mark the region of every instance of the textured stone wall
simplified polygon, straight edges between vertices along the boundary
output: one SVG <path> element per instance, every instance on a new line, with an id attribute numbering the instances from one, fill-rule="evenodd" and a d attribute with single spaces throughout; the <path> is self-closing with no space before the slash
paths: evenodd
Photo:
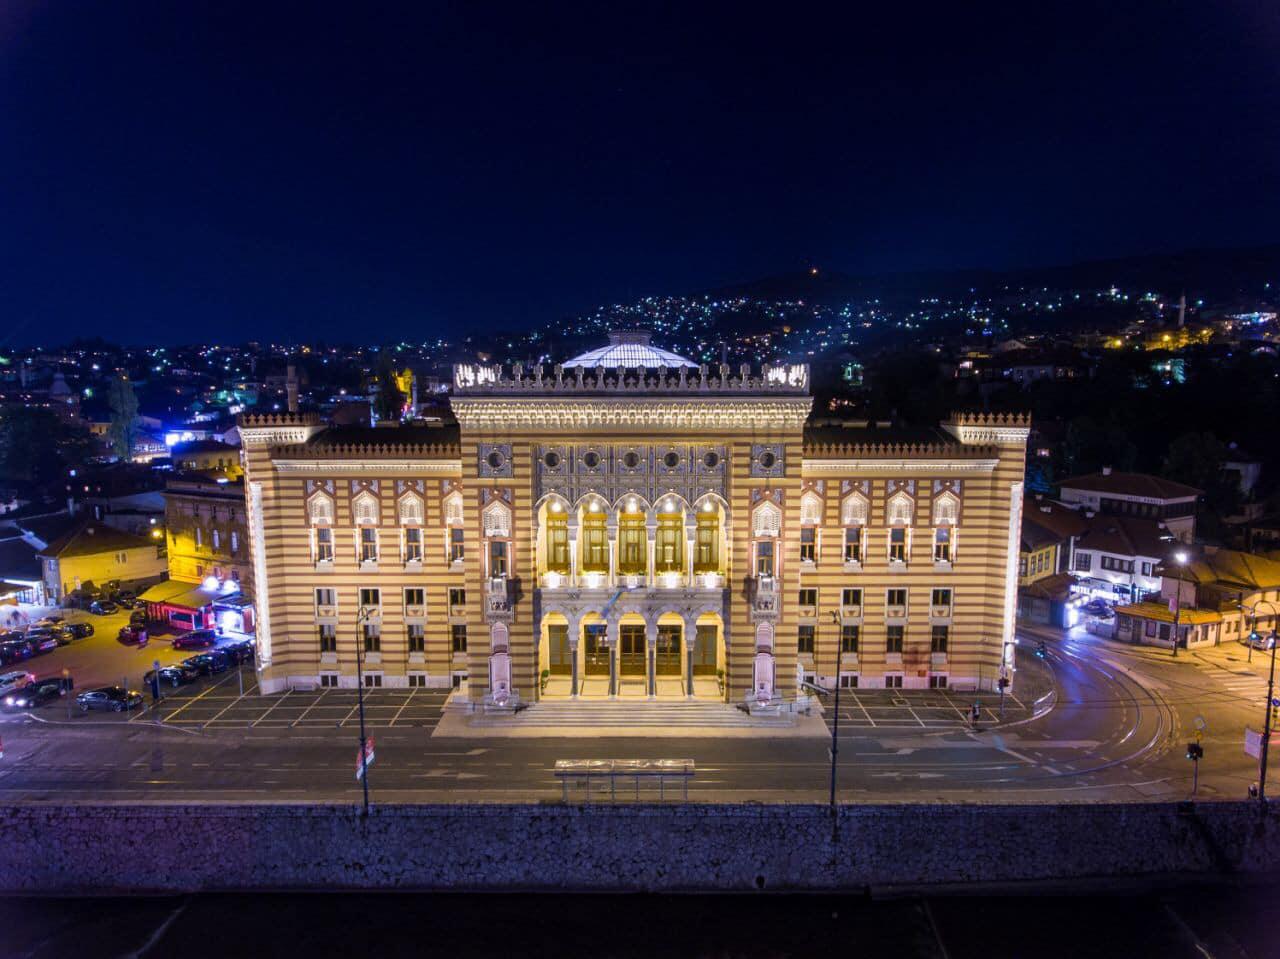
<path id="1" fill-rule="evenodd" d="M 825 807 L 801 805 L 548 806 L 544 805 L 379 806 L 365 819 L 352 807 L 317 805 L 25 805 L 1 810 L 0 890 L 13 892 L 381 888 L 484 888 L 640 890 L 826 888 L 1266 871 L 1280 864 L 1280 808 L 1264 817 L 1255 803 L 1211 803 L 1192 808 L 1163 804 L 1045 806 L 904 804 L 845 807 L 836 840 Z"/>

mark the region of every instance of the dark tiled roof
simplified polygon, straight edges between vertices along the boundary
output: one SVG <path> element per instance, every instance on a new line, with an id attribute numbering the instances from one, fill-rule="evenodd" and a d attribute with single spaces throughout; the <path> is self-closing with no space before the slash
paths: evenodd
<path id="1" fill-rule="evenodd" d="M 1057 601 L 1063 601 L 1068 598 L 1071 585 L 1075 582 L 1075 578 L 1070 572 L 1056 573 L 1019 588 L 1020 593 L 1031 597 Z"/>
<path id="2" fill-rule="evenodd" d="M 1185 566 L 1170 564 L 1162 568 L 1163 573 L 1173 578 L 1195 582 L 1200 585 L 1214 585 L 1236 589 L 1271 589 L 1280 587 L 1280 561 L 1261 555 L 1232 550 L 1218 549 L 1191 559 Z"/>
<path id="3" fill-rule="evenodd" d="M 174 445 L 171 449 L 171 456 L 179 456 L 183 454 L 192 454 L 216 452 L 226 452 L 235 455 L 239 453 L 239 447 L 211 439 L 191 441 Z"/>
<path id="4" fill-rule="evenodd" d="M 121 531 L 97 522 L 89 522 L 48 544 L 48 548 L 39 552 L 41 556 L 61 558 L 90 555 L 106 552 L 144 547 L 154 547 L 154 543 L 150 540 Z"/>
<path id="5" fill-rule="evenodd" d="M 1154 520 L 1145 518 L 1104 515 L 1100 514 L 1086 520 L 1087 527 L 1078 539 L 1077 548 L 1104 552 L 1122 556 L 1137 556 L 1164 557 L 1173 547 L 1173 542 L 1167 531 Z"/>
<path id="6" fill-rule="evenodd" d="M 15 525 L 24 532 L 46 543 L 51 543 L 75 528 L 83 521 L 83 517 L 64 512 L 15 519 Z"/>
<path id="7" fill-rule="evenodd" d="M 1024 512 L 1022 521 L 1021 534 L 1021 550 L 1025 552 L 1039 549 L 1062 541 L 1061 537 L 1047 529 L 1032 522 L 1029 516 Z"/>
<path id="8" fill-rule="evenodd" d="M 41 579 L 41 567 L 36 548 L 19 537 L 0 540 L 0 579 L 37 580 Z"/>
<path id="9" fill-rule="evenodd" d="M 1060 489 L 1075 489 L 1095 492 L 1144 497 L 1158 499 L 1174 499 L 1199 496 L 1203 491 L 1181 483 L 1149 474 L 1112 472 L 1108 474 L 1098 473 L 1074 477 L 1060 481 Z"/>
<path id="10" fill-rule="evenodd" d="M 1088 520 L 1081 512 L 1062 505 L 1045 500 L 1033 499 L 1025 503 L 1023 509 L 1023 526 L 1024 534 L 1028 523 L 1034 524 L 1059 539 L 1064 540 L 1072 536 L 1080 536 L 1088 527 Z"/>

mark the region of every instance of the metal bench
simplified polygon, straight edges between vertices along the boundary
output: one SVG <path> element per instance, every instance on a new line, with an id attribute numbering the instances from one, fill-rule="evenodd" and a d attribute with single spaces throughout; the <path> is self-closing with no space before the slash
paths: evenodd
<path id="1" fill-rule="evenodd" d="M 660 801 L 665 799 L 665 786 L 671 780 L 679 780 L 682 788 L 682 799 L 688 799 L 688 783 L 695 773 L 695 762 L 689 759 L 627 760 L 614 759 L 610 760 L 556 760 L 554 770 L 555 777 L 561 781 L 563 800 L 568 803 L 570 785 L 582 785 L 585 790 L 586 801 L 590 803 L 592 783 L 608 784 L 610 801 L 616 800 L 618 780 L 630 778 L 633 782 L 635 799 L 640 800 L 641 782 L 657 783 Z"/>

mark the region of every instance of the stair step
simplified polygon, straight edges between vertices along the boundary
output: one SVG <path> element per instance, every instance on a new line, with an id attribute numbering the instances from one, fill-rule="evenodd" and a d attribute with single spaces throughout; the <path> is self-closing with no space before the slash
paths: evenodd
<path id="1" fill-rule="evenodd" d="M 668 727 L 681 725 L 720 728 L 753 728 L 788 725 L 787 719 L 754 717 L 723 703 L 613 701 L 609 702 L 546 702 L 535 704 L 515 715 L 481 716 L 472 721 L 474 726 L 500 727 L 507 726 L 604 727 Z"/>

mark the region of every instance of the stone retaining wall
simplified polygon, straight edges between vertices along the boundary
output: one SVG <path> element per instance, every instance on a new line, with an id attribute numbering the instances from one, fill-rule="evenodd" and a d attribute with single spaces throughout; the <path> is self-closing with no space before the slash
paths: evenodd
<path id="1" fill-rule="evenodd" d="M 79 892 L 376 888 L 667 890 L 803 889 L 1272 871 L 1280 864 L 1280 808 L 1265 816 L 1255 803 L 1209 803 L 1196 806 L 1168 804 L 1018 805 L 905 804 L 844 807 L 835 841 L 828 809 L 811 805 L 668 805 L 664 806 L 460 805 L 378 806 L 366 820 L 352 806 L 149 804 L 135 805 L 29 804 L 0 811 L 4 839 L 0 889 L 9 892 Z"/>

